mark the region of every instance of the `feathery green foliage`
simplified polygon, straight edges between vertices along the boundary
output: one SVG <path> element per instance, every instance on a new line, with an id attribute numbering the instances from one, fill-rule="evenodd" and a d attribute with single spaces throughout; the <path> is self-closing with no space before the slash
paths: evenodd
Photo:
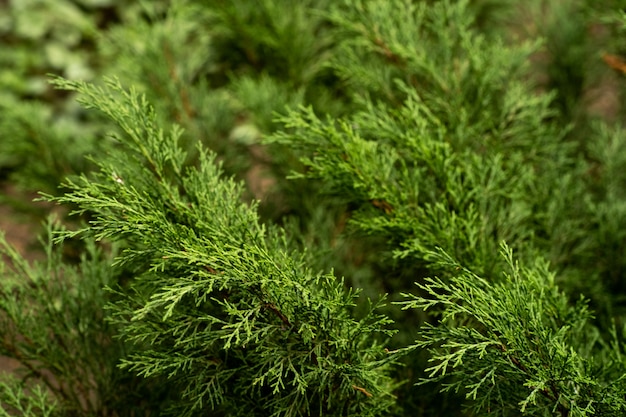
<path id="1" fill-rule="evenodd" d="M 497 269 L 495 253 L 500 240 L 512 241 L 518 247 L 532 243 L 538 231 L 534 225 L 547 209 L 540 205 L 550 191 L 566 181 L 553 173 L 570 165 L 569 146 L 551 121 L 550 96 L 536 96 L 527 85 L 515 76 L 531 49 L 509 47 L 473 32 L 467 2 L 452 4 L 441 2 L 429 8 L 401 2 L 362 3 L 356 2 L 352 14 L 346 13 L 343 25 L 356 28 L 345 42 L 346 52 L 337 65 L 354 89 L 360 106 L 358 110 L 342 119 L 320 119 L 311 110 L 293 111 L 281 120 L 288 130 L 276 134 L 268 140 L 287 145 L 302 152 L 307 177 L 321 179 L 335 193 L 361 207 L 352 222 L 366 233 L 382 235 L 389 239 L 396 256 L 424 262 L 435 245 L 443 248 L 473 270 L 490 275 Z M 456 37 L 445 29 L 449 24 L 458 29 Z M 432 50 L 445 51 L 439 56 L 427 55 Z M 388 26 L 376 26 L 371 21 L 385 22 Z M 391 34 L 376 33 L 387 27 Z M 379 86 L 393 90 L 380 92 Z M 537 178 L 545 178 L 539 186 Z M 392 21 L 400 16 L 402 22 Z"/>
<path id="2" fill-rule="evenodd" d="M 21 254 L 3 238 L 0 244 L 0 354 L 18 360 L 20 368 L 0 380 L 0 414 L 39 416 L 257 415 L 262 416 L 437 416 L 441 415 L 620 416 L 626 412 L 624 343 L 626 308 L 623 283 L 626 206 L 626 142 L 620 113 L 626 60 L 622 59 L 624 18 L 619 2 L 502 1 L 482 0 L 203 1 L 31 0 L 0 5 L 0 88 L 0 186 L 42 192 L 44 199 L 62 205 L 57 226 L 48 225 L 42 251 Z M 42 214 L 51 204 L 23 204 Z M 41 81 L 50 72 L 57 74 L 50 86 Z"/>
<path id="3" fill-rule="evenodd" d="M 27 393 L 19 386 L 19 382 L 15 380 L 5 381 L 0 382 L 0 416 L 7 417 L 18 415 L 28 417 L 50 417 L 58 415 L 56 405 L 50 401 L 49 395 L 38 385 L 33 390 Z"/>
<path id="4" fill-rule="evenodd" d="M 616 415 L 626 407 L 624 396 L 624 361 L 619 347 L 614 357 L 601 361 L 589 354 L 598 352 L 594 349 L 599 337 L 597 331 L 588 324 L 592 317 L 583 298 L 575 304 L 570 303 L 567 296 L 556 287 L 554 274 L 549 271 L 547 263 L 539 261 L 531 267 L 523 268 L 514 261 L 512 251 L 503 245 L 502 254 L 510 269 L 501 283 L 491 283 L 464 268 L 443 252 L 434 254 L 445 267 L 459 272 L 447 282 L 437 279 L 426 279 L 424 284 L 417 284 L 428 295 L 424 296 L 407 295 L 413 300 L 406 302 L 406 308 L 426 308 L 441 307 L 439 325 L 425 325 L 417 346 L 432 348 L 431 367 L 427 369 L 430 381 L 445 380 L 445 390 L 464 391 L 467 398 L 475 400 L 471 405 L 476 413 L 488 412 L 494 415 L 517 415 L 520 411 L 533 415 L 545 415 L 546 409 L 563 416 Z M 615 367 L 608 376 L 605 371 L 610 367 Z"/>
<path id="5" fill-rule="evenodd" d="M 94 415 L 108 412 L 129 416 L 138 409 L 132 404 L 138 398 L 149 397 L 146 382 L 118 369 L 116 365 L 126 354 L 127 348 L 115 338 L 118 333 L 117 328 L 108 321 L 105 305 L 113 299 L 104 287 L 115 284 L 118 277 L 110 267 L 111 257 L 103 254 L 93 241 L 87 243 L 77 266 L 64 261 L 63 247 L 52 243 L 53 227 L 48 223 L 48 238 L 45 242 L 45 259 L 29 265 L 3 237 L 0 243 L 0 253 L 5 260 L 2 271 L 3 283 L 0 294 L 0 326 L 3 330 L 0 346 L 0 354 L 17 360 L 24 366 L 20 371 L 23 383 L 13 379 L 3 382 L 7 392 L 0 396 L 0 404 L 7 413 L 10 409 L 26 411 L 25 398 L 28 392 L 36 401 L 32 406 L 44 414 L 56 410 L 63 415 Z M 143 408 L 143 411 L 159 409 L 153 404 Z"/>
<path id="6" fill-rule="evenodd" d="M 175 127 L 168 134 L 158 127 L 152 107 L 135 91 L 125 92 L 117 82 L 110 80 L 105 88 L 57 80 L 57 86 L 82 92 L 84 103 L 105 113 L 122 127 L 125 137 L 119 137 L 121 147 L 113 156 L 98 163 L 100 170 L 92 180 L 82 176 L 65 184 L 71 191 L 55 201 L 73 203 L 94 215 L 88 227 L 68 236 L 82 232 L 98 239 L 123 240 L 126 246 L 115 262 L 137 273 L 129 287 L 116 289 L 120 299 L 111 306 L 115 322 L 120 324 L 122 338 L 144 348 L 122 360 L 122 366 L 142 376 L 166 375 L 180 392 L 181 403 L 173 405 L 179 415 L 192 415 L 208 406 L 223 405 L 230 415 L 379 415 L 392 405 L 392 384 L 387 371 L 395 356 L 385 351 L 381 337 L 393 333 L 385 328 L 389 320 L 375 313 L 375 303 L 361 319 L 351 315 L 357 293 L 344 290 L 341 281 L 332 275 L 313 273 L 302 263 L 302 255 L 290 249 L 283 230 L 260 224 L 254 206 L 243 203 L 241 185 L 224 178 L 212 155 L 201 149 L 197 168 L 184 168 L 185 155 L 177 143 L 181 132 Z"/>

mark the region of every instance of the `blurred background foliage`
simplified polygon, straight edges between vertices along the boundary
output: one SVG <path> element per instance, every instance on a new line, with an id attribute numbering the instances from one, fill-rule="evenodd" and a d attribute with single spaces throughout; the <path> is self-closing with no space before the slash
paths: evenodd
<path id="1" fill-rule="evenodd" d="M 106 75 L 144 92 L 163 122 L 181 124 L 192 165 L 196 140 L 218 153 L 227 173 L 245 181 L 249 198 L 261 199 L 261 215 L 296 231 L 301 246 L 309 248 L 311 265 L 323 271 L 332 268 L 352 286 L 360 287 L 370 296 L 406 287 L 415 271 L 383 254 L 384 240 L 349 233 L 352 206 L 341 199 L 321 198 L 325 185 L 309 181 L 303 193 L 304 179 L 287 180 L 289 173 L 302 167 L 295 152 L 276 144 L 264 144 L 262 139 L 280 128 L 275 119 L 289 108 L 311 106 L 318 115 L 343 116 L 359 109 L 358 94 L 393 95 L 393 83 L 376 86 L 363 79 L 346 77 L 351 52 L 340 41 L 346 30 L 332 17 L 348 3 L 325 0 L 0 0 L 0 179 L 1 229 L 19 221 L 33 226 L 14 238 L 31 242 L 51 207 L 31 201 L 36 192 L 62 194 L 59 184 L 66 177 L 92 170 L 91 159 L 116 147 L 110 124 L 97 114 L 79 107 L 72 93 L 53 89 L 48 82 L 48 73 L 74 80 L 99 81 Z M 539 232 L 547 235 L 543 248 L 573 299 L 584 292 L 605 324 L 626 311 L 626 255 L 626 134 L 624 130 L 624 76 L 626 72 L 625 2 L 621 0 L 584 1 L 580 0 L 471 0 L 476 19 L 471 23 L 488 39 L 503 37 L 509 45 L 540 42 L 523 67 L 523 77 L 535 86 L 537 94 L 553 94 L 550 104 L 555 124 L 575 151 L 561 189 L 553 190 L 550 213 L 564 214 L 537 218 Z M 416 398 L 428 398 L 426 394 L 403 400 L 418 415 L 428 415 L 428 407 Z M 421 318 L 404 316 L 404 325 L 416 327 Z M 407 387 L 404 396 L 419 388 Z M 432 0 L 414 3 L 438 3 Z"/>
<path id="2" fill-rule="evenodd" d="M 92 82 L 112 75 L 146 93 L 164 119 L 183 125 L 191 150 L 198 139 L 223 156 L 228 171 L 243 178 L 249 170 L 269 176 L 268 181 L 249 181 L 254 196 L 268 188 L 281 189 L 284 171 L 293 168 L 294 161 L 283 150 L 270 158 L 260 145 L 260 138 L 276 129 L 275 114 L 300 105 L 312 105 L 316 112 L 337 116 L 354 110 L 353 92 L 336 68 L 342 61 L 332 9 L 341 8 L 341 3 L 324 0 L 201 1 L 29 0 L 0 2 L 0 134 L 0 172 L 2 179 L 26 191 L 58 192 L 59 180 L 67 175 L 90 170 L 86 155 L 97 155 L 114 145 L 97 116 L 80 108 L 71 94 L 52 89 L 48 82 L 48 73 Z M 476 16 L 474 24 L 486 35 L 505 36 L 513 45 L 524 40 L 541 40 L 542 44 L 533 55 L 528 75 L 541 91 L 554 92 L 553 105 L 572 139 L 583 142 L 598 117 L 610 123 L 622 122 L 621 72 L 602 61 L 605 54 L 619 57 L 626 52 L 620 1 L 536 0 L 522 3 L 509 1 L 471 0 Z"/>

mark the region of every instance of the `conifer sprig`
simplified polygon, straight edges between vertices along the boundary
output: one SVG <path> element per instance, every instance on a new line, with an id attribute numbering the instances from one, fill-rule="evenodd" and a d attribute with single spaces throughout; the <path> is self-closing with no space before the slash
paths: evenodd
<path id="1" fill-rule="evenodd" d="M 518 250 L 534 243 L 536 223 L 548 209 L 536 202 L 545 201 L 550 190 L 565 185 L 555 171 L 568 167 L 571 146 L 562 141 L 564 133 L 549 121 L 554 115 L 548 94 L 536 95 L 522 73 L 535 45 L 510 46 L 494 35 L 490 37 L 477 31 L 473 12 L 468 1 L 453 2 L 441 1 L 429 6 L 396 0 L 375 2 L 352 1 L 333 15 L 342 52 L 333 61 L 334 68 L 348 83 L 357 108 L 351 114 L 340 118 L 321 118 L 309 108 L 293 110 L 279 120 L 285 129 L 270 136 L 267 142 L 284 144 L 298 152 L 307 170 L 296 175 L 323 181 L 327 190 L 359 208 L 350 221 L 362 232 L 387 239 L 394 256 L 424 265 L 429 263 L 427 256 L 438 245 L 475 271 L 489 277 L 503 266 L 495 254 L 500 240 L 512 242 Z"/>
<path id="2" fill-rule="evenodd" d="M 45 389 L 38 385 L 34 386 L 31 390 L 25 390 L 21 385 L 20 381 L 15 378 L 5 377 L 3 381 L 0 381 L 0 417 L 7 417 L 19 416 L 28 417 L 55 417 L 61 415 L 59 408 L 55 402 L 51 399 L 49 394 Z"/>
<path id="3" fill-rule="evenodd" d="M 547 409 L 561 416 L 590 416 L 624 409 L 626 403 L 615 388 L 623 384 L 620 377 L 615 380 L 605 379 L 596 373 L 603 365 L 589 356 L 588 343 L 595 344 L 594 330 L 589 321 L 592 317 L 582 297 L 576 305 L 571 305 L 566 295 L 555 285 L 555 274 L 549 271 L 547 263 L 540 261 L 528 268 L 520 267 L 513 257 L 512 250 L 503 244 L 502 255 L 510 269 L 501 283 L 491 283 L 467 270 L 442 251 L 435 254 L 444 266 L 457 272 L 447 283 L 435 277 L 417 285 L 425 295 L 407 294 L 411 300 L 405 303 L 405 308 L 433 309 L 441 317 L 437 325 L 428 324 L 420 331 L 421 337 L 416 346 L 430 349 L 432 366 L 426 370 L 429 374 L 425 381 L 444 381 L 444 389 L 464 392 L 475 412 L 490 412 L 496 415 L 515 415 L 520 412 L 542 416 Z M 614 366 L 624 367 L 620 360 Z"/>
<path id="4" fill-rule="evenodd" d="M 301 255 L 289 249 L 283 230 L 259 223 L 254 204 L 244 204 L 241 184 L 223 177 L 214 155 L 200 148 L 198 166 L 184 166 L 185 156 L 177 145 L 178 129 L 167 135 L 159 128 L 152 108 L 135 91 L 126 91 L 114 80 L 108 80 L 105 87 L 56 79 L 56 86 L 80 92 L 86 105 L 103 111 L 123 128 L 118 150 L 104 161 L 97 161 L 100 171 L 92 178 L 82 176 L 64 184 L 72 191 L 54 201 L 74 204 L 93 217 L 88 226 L 77 233 L 123 242 L 124 247 L 116 264 L 133 268 L 130 286 L 116 288 L 120 300 L 111 306 L 114 321 L 125 339 L 141 347 L 123 361 L 122 366 L 143 376 L 166 375 L 185 400 L 171 406 L 183 416 L 223 405 L 231 415 L 258 415 L 289 416 L 314 414 L 333 415 L 377 415 L 389 409 L 393 401 L 388 373 L 396 354 L 386 352 L 381 342 L 393 333 L 385 328 L 391 320 L 376 314 L 376 302 L 361 319 L 352 316 L 358 292 L 344 290 L 342 281 L 330 274 L 315 274 L 308 270 Z"/>
<path id="5" fill-rule="evenodd" d="M 117 334 L 116 326 L 107 321 L 106 304 L 111 301 L 111 296 L 103 287 L 114 285 L 118 277 L 110 267 L 111 259 L 92 241 L 87 241 L 78 265 L 63 261 L 63 244 L 53 244 L 52 233 L 59 228 L 48 223 L 48 235 L 44 241 L 45 259 L 29 262 L 0 236 L 0 275 L 2 279 L 0 290 L 0 326 L 2 333 L 0 340 L 0 354 L 15 360 L 21 365 L 14 378 L 8 379 L 0 393 L 0 410 L 17 409 L 22 393 L 29 392 L 35 400 L 32 410 L 22 412 L 47 414 L 54 409 L 61 415 L 105 415 L 105 410 L 137 410 L 132 403 L 134 395 L 140 396 L 144 394 L 141 381 L 132 378 L 115 367 L 126 353 L 125 345 L 114 338 Z"/>

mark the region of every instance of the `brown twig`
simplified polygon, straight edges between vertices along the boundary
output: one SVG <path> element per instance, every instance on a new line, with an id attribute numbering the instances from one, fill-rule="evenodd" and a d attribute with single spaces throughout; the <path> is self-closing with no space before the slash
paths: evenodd
<path id="1" fill-rule="evenodd" d="M 352 385 L 352 388 L 362 393 L 368 397 L 372 397 L 373 395 L 364 388 L 354 385 Z"/>
<path id="2" fill-rule="evenodd" d="M 369 201 L 371 202 L 371 204 L 375 207 L 382 210 L 385 214 L 391 214 L 393 210 L 393 206 L 388 202 L 382 199 L 373 199 Z"/>
<path id="3" fill-rule="evenodd" d="M 265 303 L 264 306 L 266 308 L 273 312 L 287 327 L 291 327 L 291 324 L 287 317 L 273 304 L 271 303 Z"/>
<path id="4" fill-rule="evenodd" d="M 603 61 L 611 68 L 622 73 L 622 74 L 626 74 L 626 60 L 623 58 L 616 55 L 609 54 L 605 52 L 602 56 Z"/>
<path id="5" fill-rule="evenodd" d="M 380 53 L 389 61 L 395 65 L 399 66 L 403 66 L 405 63 L 403 58 L 397 54 L 392 51 L 389 47 L 379 36 L 374 39 L 374 44 L 380 48 Z"/>

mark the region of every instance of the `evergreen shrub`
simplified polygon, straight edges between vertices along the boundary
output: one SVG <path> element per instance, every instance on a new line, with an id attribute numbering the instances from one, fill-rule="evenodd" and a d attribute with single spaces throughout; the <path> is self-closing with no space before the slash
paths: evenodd
<path id="1" fill-rule="evenodd" d="M 626 141 L 618 106 L 626 65 L 620 56 L 625 18 L 613 2 L 533 2 L 368 0 L 305 0 L 131 2 L 70 0 L 0 4 L 15 21 L 0 20 L 3 45 L 13 45 L 10 70 L 1 70 L 0 167 L 4 184 L 18 184 L 24 192 L 41 191 L 34 220 L 54 204 L 65 207 L 44 221 L 40 250 L 19 253 L 4 234 L 0 240 L 0 354 L 18 361 L 21 367 L 0 379 L 0 415 L 51 416 L 441 416 L 620 416 L 626 413 L 625 301 Z M 607 115 L 597 113 L 587 91 L 599 91 L 616 99 Z M 26 31 L 20 21 L 28 12 L 45 20 L 41 32 Z M 72 15 L 81 19 L 65 36 L 56 26 Z M 44 40 L 47 62 L 28 50 L 36 40 Z M 50 87 L 33 83 L 47 71 Z M 533 20 L 547 26 L 533 31 Z"/>

